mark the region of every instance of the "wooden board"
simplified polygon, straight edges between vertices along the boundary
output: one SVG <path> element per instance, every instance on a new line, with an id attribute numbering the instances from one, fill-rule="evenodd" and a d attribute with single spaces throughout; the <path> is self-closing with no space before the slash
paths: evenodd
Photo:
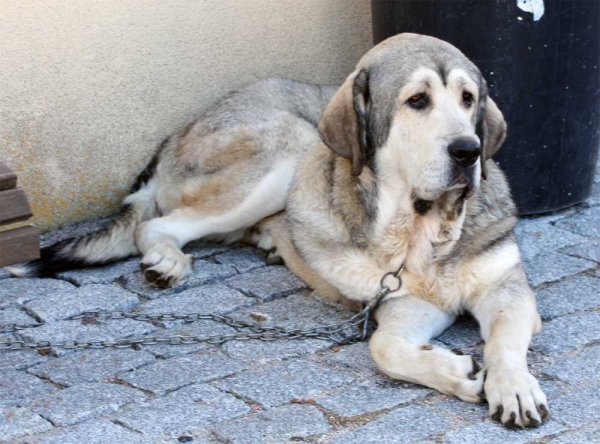
<path id="1" fill-rule="evenodd" d="M 11 189 L 16 187 L 17 181 L 17 177 L 15 173 L 7 167 L 4 163 L 0 162 L 0 190 Z"/>
<path id="2" fill-rule="evenodd" d="M 0 225 L 26 220 L 32 216 L 32 212 L 23 189 L 18 188 L 8 190 L 0 191 Z"/>
<path id="3" fill-rule="evenodd" d="M 39 228 L 32 226 L 22 227 L 2 232 L 0 232 L 0 267 L 10 265 L 29 260 L 40 258 L 39 237 Z"/>

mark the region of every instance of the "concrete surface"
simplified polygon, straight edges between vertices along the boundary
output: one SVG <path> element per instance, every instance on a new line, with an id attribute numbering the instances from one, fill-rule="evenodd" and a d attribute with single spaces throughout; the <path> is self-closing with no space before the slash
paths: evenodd
<path id="1" fill-rule="evenodd" d="M 600 200 L 593 200 L 561 213 L 521 220 L 517 229 L 530 281 L 534 283 L 545 327 L 530 346 L 529 363 L 549 398 L 552 418 L 539 429 L 508 431 L 487 417 L 487 405 L 468 404 L 426 388 L 385 378 L 373 365 L 366 342 L 338 348 L 332 341 L 237 341 L 218 346 L 208 344 L 143 346 L 129 349 L 72 351 L 58 350 L 43 355 L 32 351 L 0 352 L 0 442 L 57 444 L 82 443 L 108 444 L 139 443 L 269 443 L 302 442 L 319 444 L 382 443 L 514 444 L 519 443 L 583 444 L 600 442 L 600 239 L 594 227 L 600 226 Z M 166 292 L 152 291 L 140 281 L 131 259 L 102 269 L 69 272 L 56 279 L 0 279 L 0 323 L 14 322 L 30 326 L 15 333 L 15 337 L 33 340 L 102 337 L 107 339 L 144 334 L 230 334 L 234 329 L 208 320 L 186 324 L 181 321 L 141 322 L 130 320 L 88 322 L 65 320 L 69 316 L 89 309 L 116 310 L 125 308 L 143 313 L 199 312 L 228 314 L 235 319 L 299 328 L 347 319 L 352 313 L 319 300 L 283 267 L 267 266 L 259 255 L 247 247 L 193 244 L 186 249 L 199 258 L 197 273 L 201 276 Z M 438 342 L 481 358 L 482 346 L 475 322 L 466 318 L 437 338 Z M 44 236 L 45 243 L 100 227 L 106 220 L 95 220 L 65 227 Z M 593 193 L 598 194 L 600 179 Z"/>
<path id="2" fill-rule="evenodd" d="M 331 84 L 341 83 L 357 61 L 372 45 L 370 0 L 141 0 L 29 0 L 25 5 L 20 0 L 5 0 L 0 3 L 0 40 L 3 46 L 0 63 L 0 158 L 18 173 L 21 186 L 25 187 L 32 204 L 36 224 L 46 231 L 64 223 L 112 213 L 133 180 L 149 160 L 158 142 L 177 128 L 184 125 L 227 91 L 257 79 L 273 76 L 293 77 L 300 80 Z"/>

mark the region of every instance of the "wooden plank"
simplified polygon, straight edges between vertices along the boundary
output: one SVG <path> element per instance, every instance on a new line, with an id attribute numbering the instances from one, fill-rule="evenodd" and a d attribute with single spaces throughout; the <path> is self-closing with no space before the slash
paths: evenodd
<path id="1" fill-rule="evenodd" d="M 23 189 L 21 188 L 0 191 L 0 225 L 26 220 L 32 216 L 32 212 Z"/>
<path id="2" fill-rule="evenodd" d="M 15 264 L 21 262 L 39 258 L 40 252 L 39 229 L 31 225 L 5 231 L 0 233 L 0 267 Z"/>
<path id="3" fill-rule="evenodd" d="M 11 189 L 16 187 L 17 181 L 17 175 L 9 168 L 4 163 L 0 162 L 0 190 Z"/>

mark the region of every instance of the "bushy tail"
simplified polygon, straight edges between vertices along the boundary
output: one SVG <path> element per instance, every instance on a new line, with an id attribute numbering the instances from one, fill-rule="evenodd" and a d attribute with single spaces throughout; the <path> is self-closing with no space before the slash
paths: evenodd
<path id="1" fill-rule="evenodd" d="M 135 229 L 142 222 L 156 216 L 155 191 L 156 182 L 152 180 L 156 167 L 161 149 L 165 141 L 146 169 L 141 173 L 132 189 L 133 194 L 129 195 L 126 199 L 119 215 L 108 225 L 99 230 L 80 237 L 66 239 L 48 247 L 41 249 L 41 258 L 5 268 L 15 277 L 53 277 L 60 272 L 70 270 L 103 265 L 120 260 L 139 253 L 135 243 Z"/>

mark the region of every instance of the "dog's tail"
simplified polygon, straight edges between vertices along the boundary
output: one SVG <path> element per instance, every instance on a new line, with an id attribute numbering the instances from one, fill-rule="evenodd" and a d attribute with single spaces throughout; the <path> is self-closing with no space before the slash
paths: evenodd
<path id="1" fill-rule="evenodd" d="M 132 188 L 132 193 L 124 201 L 121 211 L 117 217 L 106 226 L 97 231 L 78 237 L 66 239 L 41 250 L 41 258 L 5 268 L 15 277 L 53 277 L 59 272 L 107 264 L 139 253 L 135 241 L 135 229 L 142 222 L 156 216 L 156 211 L 155 197 L 157 181 L 155 174 L 161 150 L 167 140 L 161 146 L 148 166 L 138 177 Z"/>

